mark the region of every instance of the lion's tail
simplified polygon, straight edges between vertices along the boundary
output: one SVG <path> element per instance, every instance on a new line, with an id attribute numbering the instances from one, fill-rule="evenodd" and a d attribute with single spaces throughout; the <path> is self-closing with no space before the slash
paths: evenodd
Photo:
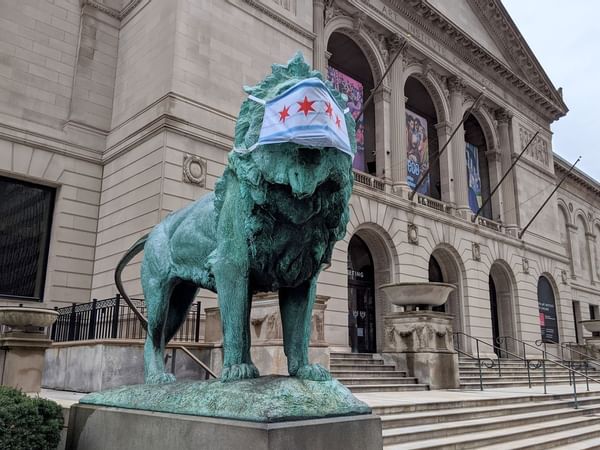
<path id="1" fill-rule="evenodd" d="M 133 303 L 126 293 L 123 286 L 121 276 L 122 272 L 127 264 L 139 253 L 143 250 L 148 237 L 148 233 L 137 240 L 134 244 L 125 254 L 118 263 L 114 274 L 114 278 L 117 289 L 123 298 L 140 321 L 145 330 L 147 326 L 147 320 L 139 310 Z"/>

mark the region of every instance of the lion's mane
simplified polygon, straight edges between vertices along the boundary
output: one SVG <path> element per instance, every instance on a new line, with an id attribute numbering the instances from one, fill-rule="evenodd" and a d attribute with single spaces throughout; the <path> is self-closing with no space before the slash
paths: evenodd
<path id="1" fill-rule="evenodd" d="M 284 176 L 275 183 L 266 179 L 263 169 L 252 156 L 252 152 L 244 152 L 258 141 L 264 113 L 264 105 L 248 99 L 242 103 L 235 130 L 234 148 L 242 151 L 230 151 L 228 159 L 228 164 L 223 175 L 217 182 L 215 189 L 215 209 L 217 221 L 232 177 L 236 177 L 242 199 L 248 204 L 252 212 L 244 220 L 245 233 L 248 239 L 249 250 L 253 258 L 258 258 L 258 270 L 269 270 L 265 261 L 260 261 L 260 253 L 267 254 L 269 249 L 277 247 L 273 241 L 278 231 L 278 219 L 263 211 L 272 202 L 283 199 L 289 203 L 289 209 L 296 208 L 301 211 L 305 203 L 318 201 L 321 213 L 302 225 L 312 230 L 310 251 L 315 257 L 310 265 L 329 263 L 335 242 L 344 237 L 349 217 L 348 204 L 352 190 L 353 177 L 351 164 L 345 163 L 346 170 L 332 170 L 327 179 L 328 186 L 318 188 L 311 198 L 300 200 L 284 196 L 281 192 L 289 182 Z M 347 97 L 335 90 L 329 81 L 323 79 L 320 73 L 311 69 L 299 52 L 285 65 L 273 64 L 272 73 L 255 86 L 244 88 L 247 93 L 266 101 L 275 97 L 300 81 L 309 78 L 318 78 L 323 80 L 329 91 L 342 110 L 346 107 Z M 270 156 L 281 161 L 274 161 L 278 173 L 285 174 L 289 160 L 279 156 L 295 150 L 298 146 L 294 144 L 269 144 Z M 345 118 L 352 151 L 356 152 L 355 123 L 350 113 L 346 113 Z M 336 150 L 322 153 L 328 158 L 350 158 Z M 294 278 L 294 274 L 286 274 L 291 270 L 287 267 L 284 275 Z M 286 258 L 286 255 L 274 254 L 275 258 Z M 319 267 L 311 267 L 307 270 L 315 271 Z M 258 152 L 262 150 L 260 145 L 254 152 Z M 272 153 L 274 148 L 280 152 Z M 277 284 L 270 287 L 277 288 Z"/>

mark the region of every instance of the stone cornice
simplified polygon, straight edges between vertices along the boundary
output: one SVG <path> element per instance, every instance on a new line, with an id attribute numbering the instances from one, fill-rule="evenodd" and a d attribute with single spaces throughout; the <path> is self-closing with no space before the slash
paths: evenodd
<path id="1" fill-rule="evenodd" d="M 307 39 L 314 40 L 316 36 L 314 33 L 309 31 L 278 13 L 258 0 L 241 0 L 245 3 L 261 12 L 277 22 L 302 36 Z"/>
<path id="2" fill-rule="evenodd" d="M 568 109 L 562 100 L 557 101 L 556 97 L 561 98 L 550 83 L 556 95 L 549 96 L 518 74 L 450 21 L 426 0 L 380 0 L 418 27 L 423 32 L 449 48 L 465 62 L 495 80 L 503 80 L 505 84 L 519 95 L 527 97 L 534 108 L 551 121 L 555 120 L 565 115 Z M 372 4 L 371 0 L 353 0 L 352 3 L 359 3 L 380 15 L 380 10 Z M 498 0 L 489 0 L 495 2 Z"/>
<path id="3" fill-rule="evenodd" d="M 569 175 L 568 179 L 585 188 L 595 195 L 600 195 L 600 183 L 583 172 L 576 168 L 574 168 Z M 554 167 L 557 178 L 565 175 L 568 171 L 572 164 L 568 162 L 555 153 L 553 155 Z"/>
<path id="4" fill-rule="evenodd" d="M 106 14 L 119 20 L 121 20 L 127 16 L 142 0 L 131 0 L 125 4 L 121 10 L 118 10 L 110 7 L 97 0 L 81 0 L 81 6 L 89 6 L 98 10 Z"/>

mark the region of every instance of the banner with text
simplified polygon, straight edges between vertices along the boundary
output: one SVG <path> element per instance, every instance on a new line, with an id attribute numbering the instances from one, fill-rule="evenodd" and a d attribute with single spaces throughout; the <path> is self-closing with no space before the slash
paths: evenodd
<path id="1" fill-rule="evenodd" d="M 478 155 L 478 148 L 470 143 L 466 143 L 466 157 L 467 169 L 468 191 L 468 202 L 471 209 L 475 214 L 478 211 L 482 204 L 481 182 Z"/>
<path id="2" fill-rule="evenodd" d="M 411 111 L 406 110 L 407 155 L 407 183 L 410 188 L 414 189 L 423 173 L 428 169 L 429 163 L 428 135 L 427 128 L 427 120 L 421 116 Z M 429 174 L 420 186 L 418 192 L 429 196 Z"/>

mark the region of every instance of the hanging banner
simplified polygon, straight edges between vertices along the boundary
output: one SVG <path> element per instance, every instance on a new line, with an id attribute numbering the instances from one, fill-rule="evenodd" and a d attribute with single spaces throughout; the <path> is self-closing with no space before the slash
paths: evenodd
<path id="1" fill-rule="evenodd" d="M 471 210 L 475 213 L 478 211 L 482 204 L 481 182 L 478 155 L 478 148 L 470 143 L 466 143 L 466 156 L 467 170 L 468 192 L 468 200 Z"/>
<path id="2" fill-rule="evenodd" d="M 545 278 L 541 277 L 538 281 L 538 304 L 539 320 L 541 332 L 542 342 L 549 343 L 555 343 L 559 342 L 557 314 L 555 300 L 552 288 L 549 283 Z"/>
<path id="3" fill-rule="evenodd" d="M 338 70 L 329 66 L 327 75 L 328 79 L 336 90 L 340 91 L 348 97 L 347 107 L 355 120 L 359 115 L 363 105 L 363 84 Z M 356 154 L 353 163 L 354 168 L 363 172 L 367 172 L 364 143 L 364 115 L 356 122 Z"/>
<path id="4" fill-rule="evenodd" d="M 407 154 L 407 183 L 410 188 L 414 189 L 422 174 L 426 172 L 428 168 L 429 162 L 428 136 L 427 129 L 427 120 L 421 116 L 406 109 Z M 428 175 L 419 188 L 418 192 L 429 196 L 429 175 Z"/>

